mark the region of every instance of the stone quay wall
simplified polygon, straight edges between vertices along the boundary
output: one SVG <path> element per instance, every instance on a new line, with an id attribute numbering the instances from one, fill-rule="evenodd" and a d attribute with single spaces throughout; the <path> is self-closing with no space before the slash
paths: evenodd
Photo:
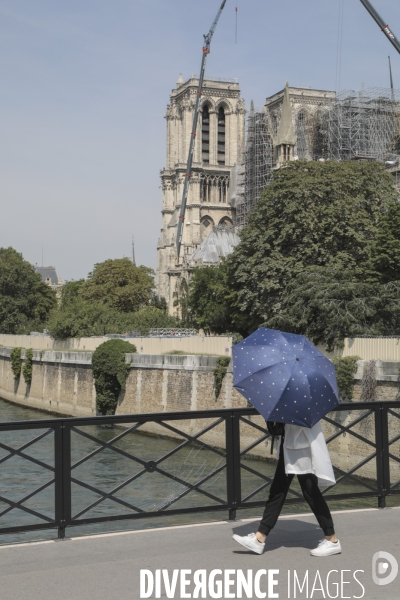
<path id="1" fill-rule="evenodd" d="M 231 356 L 232 336 L 211 336 L 199 335 L 183 337 L 177 336 L 171 337 L 144 337 L 124 338 L 129 342 L 135 345 L 138 354 L 146 354 L 158 355 L 174 351 L 190 355 L 194 354 L 220 356 Z M 76 338 L 71 338 L 64 340 L 55 340 L 48 335 L 12 335 L 0 333 L 0 346 L 7 348 L 18 347 L 43 351 L 78 352 L 92 352 L 101 344 L 111 339 L 103 336 Z"/>
<path id="2" fill-rule="evenodd" d="M 215 397 L 214 374 L 217 357 L 207 356 L 159 355 L 144 355 L 135 354 L 126 356 L 131 365 L 125 389 L 121 394 L 118 403 L 117 414 L 135 414 L 247 407 L 247 402 L 233 387 L 232 366 L 228 368 L 218 398 Z M 10 360 L 11 348 L 0 348 L 0 397 L 11 402 L 65 416 L 94 416 L 96 412 L 95 390 L 91 366 L 92 353 L 86 352 L 33 351 L 33 373 L 31 387 L 26 386 L 23 375 L 15 382 Z M 332 462 L 345 471 L 373 453 L 373 447 L 347 433 L 338 436 L 329 446 Z M 399 363 L 377 363 L 377 400 L 388 401 L 400 399 L 400 386 L 398 373 Z M 216 420 L 211 417 L 206 419 L 190 419 L 176 423 L 179 429 L 193 435 Z M 200 440 L 221 448 L 225 447 L 225 427 L 221 423 L 202 436 Z M 247 423 L 241 423 L 241 449 L 251 445 L 262 433 Z M 375 438 L 373 414 L 354 427 L 354 431 L 373 442 Z M 341 411 L 330 415 L 336 423 L 346 425 L 358 417 L 361 411 Z M 163 429 L 158 425 L 149 423 L 142 427 L 140 431 L 180 438 L 179 434 Z M 249 451 L 255 457 L 270 458 L 269 438 Z M 355 378 L 354 404 L 361 399 L 361 381 L 364 363 L 360 361 Z M 371 459 L 357 474 L 372 479 L 376 477 L 375 460 Z M 390 438 L 400 432 L 400 420 L 391 415 L 389 425 Z M 391 461 L 392 482 L 400 478 L 399 463 Z M 326 438 L 335 433 L 338 428 L 324 422 L 323 427 Z M 246 418 L 251 422 L 262 427 L 266 424 L 259 415 Z M 391 453 L 400 457 L 400 442 L 391 448 Z M 25 351 L 21 351 L 24 361 Z"/>
<path id="3" fill-rule="evenodd" d="M 200 410 L 246 406 L 246 400 L 232 387 L 232 372 L 227 374 L 218 398 L 215 397 L 214 382 L 214 372 L 217 360 L 217 356 L 155 355 L 130 354 L 126 356 L 131 366 L 126 385 L 126 390 L 121 392 L 116 414 L 124 414 Z M 19 404 L 62 415 L 77 416 L 91 416 L 96 414 L 95 390 L 91 364 L 92 352 L 33 351 L 33 372 L 31 386 L 27 386 L 22 375 L 16 382 L 11 367 L 10 357 L 12 348 L 0 348 L 0 398 Z M 25 360 L 25 350 L 22 350 L 22 359 Z"/>

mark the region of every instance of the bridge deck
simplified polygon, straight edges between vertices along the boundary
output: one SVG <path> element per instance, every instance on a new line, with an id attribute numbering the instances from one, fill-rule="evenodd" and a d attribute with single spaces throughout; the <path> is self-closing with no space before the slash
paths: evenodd
<path id="1" fill-rule="evenodd" d="M 393 508 L 384 510 L 343 511 L 334 513 L 335 526 L 343 548 L 342 554 L 328 558 L 313 558 L 308 554 L 322 536 L 313 516 L 307 515 L 283 516 L 268 539 L 268 549 L 261 557 L 248 552 L 231 539 L 232 533 L 245 534 L 255 530 L 258 521 L 248 520 L 149 530 L 80 538 L 58 542 L 48 542 L 0 547 L 0 581 L 1 597 L 10 600 L 55 600 L 116 600 L 127 599 L 136 600 L 140 598 L 139 583 L 140 569 L 168 569 L 171 576 L 174 569 L 206 569 L 209 573 L 214 569 L 236 569 L 257 571 L 263 569 L 279 569 L 278 584 L 273 590 L 282 598 L 294 598 L 292 586 L 290 597 L 287 591 L 289 570 L 293 587 L 293 569 L 297 572 L 298 579 L 302 582 L 308 569 L 309 589 L 308 596 L 297 589 L 297 598 L 327 598 L 326 577 L 329 571 L 338 570 L 330 575 L 330 596 L 336 597 L 335 582 L 339 581 L 343 570 L 343 579 L 352 583 L 344 583 L 338 597 L 363 597 L 369 600 L 393 600 L 399 597 L 400 574 L 394 582 L 384 586 L 373 584 L 371 567 L 373 554 L 379 551 L 390 552 L 400 564 L 400 509 Z M 318 570 L 321 577 L 323 592 L 319 583 L 310 595 Z M 355 570 L 364 570 L 356 575 L 365 588 L 365 593 L 352 576 Z M 268 577 L 262 576 L 260 588 L 267 590 Z M 179 584 L 174 596 L 180 599 Z M 229 590 L 235 593 L 236 598 L 235 585 Z M 167 598 L 162 589 L 162 598 Z"/>

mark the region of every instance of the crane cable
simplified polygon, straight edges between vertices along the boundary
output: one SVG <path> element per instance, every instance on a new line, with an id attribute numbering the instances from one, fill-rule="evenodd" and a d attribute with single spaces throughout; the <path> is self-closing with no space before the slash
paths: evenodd
<path id="1" fill-rule="evenodd" d="M 238 30 L 238 6 L 236 6 L 235 9 L 236 20 L 235 25 L 235 44 L 237 44 Z"/>

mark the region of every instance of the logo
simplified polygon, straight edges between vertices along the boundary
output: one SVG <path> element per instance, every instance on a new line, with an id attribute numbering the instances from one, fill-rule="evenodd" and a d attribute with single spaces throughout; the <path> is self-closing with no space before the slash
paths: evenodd
<path id="1" fill-rule="evenodd" d="M 372 561 L 372 577 L 375 584 L 380 586 L 387 585 L 393 582 L 396 577 L 398 573 L 398 563 L 394 556 L 389 553 L 383 551 L 379 551 L 374 554 Z M 380 576 L 387 574 L 390 565 L 391 569 L 388 574 L 384 577 Z"/>

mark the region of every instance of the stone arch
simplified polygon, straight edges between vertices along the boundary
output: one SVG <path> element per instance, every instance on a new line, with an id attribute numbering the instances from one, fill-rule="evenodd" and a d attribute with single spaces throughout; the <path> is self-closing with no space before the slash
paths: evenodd
<path id="1" fill-rule="evenodd" d="M 215 111 L 215 101 L 211 98 L 207 97 L 203 97 L 202 102 L 201 100 L 200 110 L 202 111 L 204 107 L 204 106 L 208 105 L 209 109 L 211 112 Z"/>
<path id="2" fill-rule="evenodd" d="M 219 222 L 218 227 L 221 228 L 227 229 L 229 228 L 233 228 L 233 223 L 231 219 L 229 217 L 225 216 Z"/>
<path id="3" fill-rule="evenodd" d="M 219 99 L 215 105 L 215 109 L 214 110 L 218 113 L 220 106 L 224 109 L 226 115 L 233 113 L 233 108 L 230 102 L 226 99 Z"/>
<path id="4" fill-rule="evenodd" d="M 200 232 L 201 238 L 202 240 L 210 234 L 213 229 L 214 225 L 214 221 L 213 220 L 209 215 L 206 215 L 201 218 L 200 223 Z"/>

